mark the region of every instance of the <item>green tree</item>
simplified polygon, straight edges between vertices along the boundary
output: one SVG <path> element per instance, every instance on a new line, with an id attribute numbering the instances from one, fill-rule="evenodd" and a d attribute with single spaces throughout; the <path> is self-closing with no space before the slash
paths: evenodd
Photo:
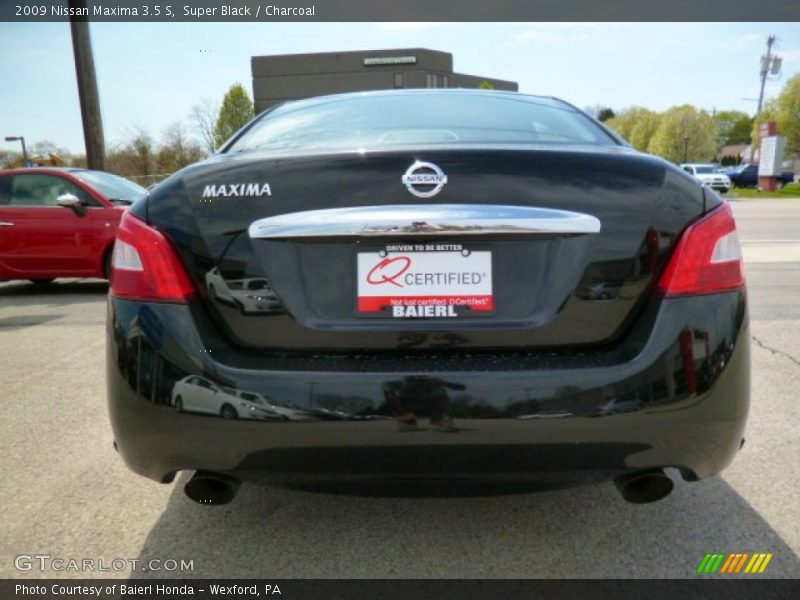
<path id="1" fill-rule="evenodd" d="M 676 163 L 697 161 L 702 162 L 713 160 L 716 153 L 716 133 L 713 121 L 710 115 L 704 111 L 699 111 L 691 105 L 682 105 L 671 108 L 661 115 L 658 126 L 651 140 L 649 151 Z"/>
<path id="2" fill-rule="evenodd" d="M 631 144 L 638 150 L 645 152 L 651 152 L 650 147 L 652 139 L 660 123 L 660 114 L 643 108 L 631 129 L 628 139 Z"/>
<path id="3" fill-rule="evenodd" d="M 776 121 L 778 129 L 778 134 L 786 137 L 785 157 L 800 157 L 800 72 L 788 80 L 778 97 L 769 99 L 765 102 L 760 114 L 755 117 L 751 134 L 754 143 L 758 143 L 759 139 L 758 132 L 761 124 L 768 121 Z"/>
<path id="4" fill-rule="evenodd" d="M 631 133 L 638 122 L 645 115 L 650 115 L 655 114 L 651 110 L 641 107 L 632 107 L 623 111 L 619 114 L 605 121 L 605 124 L 613 129 L 625 139 L 630 140 Z M 599 115 L 599 110 L 597 114 Z"/>
<path id="5" fill-rule="evenodd" d="M 745 144 L 749 144 L 751 140 L 751 132 L 753 123 L 753 119 L 748 115 L 741 111 L 732 110 L 730 111 L 722 111 L 716 114 L 713 118 L 717 136 L 717 142 L 718 148 L 728 145 Z"/>
<path id="6" fill-rule="evenodd" d="M 786 137 L 785 156 L 790 157 L 800 156 L 800 72 L 788 80 L 777 98 L 769 99 L 756 119 L 752 132 L 754 140 L 758 140 L 758 130 L 761 123 L 768 121 L 776 121 L 778 129 L 778 134 Z"/>
<path id="7" fill-rule="evenodd" d="M 235 84 L 229 90 L 224 97 L 214 129 L 215 146 L 220 147 L 237 131 L 254 117 L 254 104 L 241 84 Z"/>
<path id="8" fill-rule="evenodd" d="M 778 132 L 786 137 L 786 155 L 790 157 L 800 157 L 800 72 L 788 80 L 777 100 L 777 110 Z"/>

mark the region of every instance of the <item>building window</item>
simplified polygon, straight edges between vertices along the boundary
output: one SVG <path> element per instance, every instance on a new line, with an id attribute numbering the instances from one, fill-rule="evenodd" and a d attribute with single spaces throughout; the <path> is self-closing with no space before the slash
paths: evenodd
<path id="1" fill-rule="evenodd" d="M 430 72 L 427 76 L 427 88 L 448 88 L 448 76 L 443 74 L 430 74 Z"/>
<path id="2" fill-rule="evenodd" d="M 394 76 L 394 88 L 403 88 L 404 86 L 404 74 L 402 73 L 395 73 Z"/>

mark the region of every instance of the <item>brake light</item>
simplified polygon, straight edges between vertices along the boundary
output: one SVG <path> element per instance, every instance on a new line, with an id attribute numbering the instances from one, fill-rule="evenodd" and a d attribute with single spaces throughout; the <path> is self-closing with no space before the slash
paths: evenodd
<path id="1" fill-rule="evenodd" d="M 667 296 L 700 295 L 734 290 L 743 288 L 745 284 L 740 247 L 734 217 L 729 204 L 725 202 L 693 223 L 683 232 L 671 257 L 656 287 L 656 293 Z"/>
<path id="2" fill-rule="evenodd" d="M 110 293 L 115 297 L 157 302 L 184 303 L 197 297 L 195 289 L 176 253 L 165 236 L 128 211 L 121 218 L 113 251 Z"/>

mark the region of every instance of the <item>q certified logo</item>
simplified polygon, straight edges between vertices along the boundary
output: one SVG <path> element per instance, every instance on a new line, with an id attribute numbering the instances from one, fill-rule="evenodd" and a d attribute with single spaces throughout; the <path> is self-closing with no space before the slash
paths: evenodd
<path id="1" fill-rule="evenodd" d="M 448 180 L 441 168 L 434 164 L 429 162 L 415 161 L 402 176 L 401 180 L 411 194 L 421 198 L 431 198 L 440 192 Z"/>
<path id="2" fill-rule="evenodd" d="M 385 258 L 374 266 L 367 275 L 367 281 L 369 284 L 376 285 L 387 283 L 400 287 L 404 287 L 402 283 L 396 281 L 407 272 L 411 265 L 411 258 L 404 256 L 399 256 L 394 258 Z"/>

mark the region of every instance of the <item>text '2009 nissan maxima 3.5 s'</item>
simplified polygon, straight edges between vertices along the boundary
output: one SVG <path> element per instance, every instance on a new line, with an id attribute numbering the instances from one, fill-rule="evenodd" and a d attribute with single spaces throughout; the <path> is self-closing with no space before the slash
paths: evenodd
<path id="1" fill-rule="evenodd" d="M 123 215 L 114 252 L 108 323 L 108 392 L 116 447 L 132 470 L 150 479 L 169 483 L 180 470 L 196 471 L 185 492 L 200 503 L 223 503 L 233 498 L 241 480 L 315 490 L 399 494 L 498 493 L 613 480 L 627 500 L 644 503 L 666 496 L 673 487 L 665 468 L 693 482 L 725 469 L 742 444 L 749 399 L 748 317 L 741 256 L 732 211 L 716 194 L 669 162 L 637 152 L 600 124 L 561 100 L 508 93 L 456 90 L 350 93 L 287 103 L 259 115 L 211 158 L 174 174 Z"/>

